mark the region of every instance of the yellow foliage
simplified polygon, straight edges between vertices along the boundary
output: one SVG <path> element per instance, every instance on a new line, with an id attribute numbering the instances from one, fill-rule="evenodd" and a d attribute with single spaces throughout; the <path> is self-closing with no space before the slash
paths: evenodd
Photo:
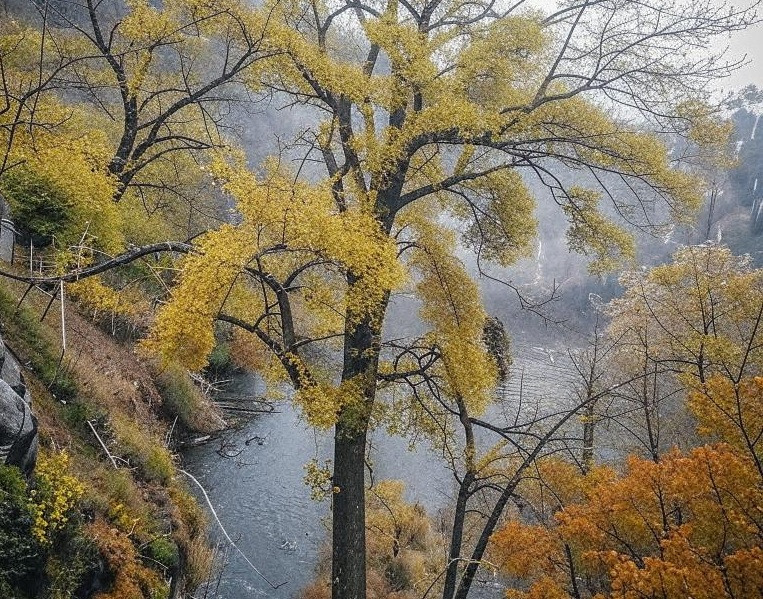
<path id="1" fill-rule="evenodd" d="M 486 314 L 482 306 L 477 286 L 458 259 L 454 257 L 454 247 L 453 236 L 430 220 L 411 213 L 407 217 L 409 226 L 416 232 L 416 244 L 409 257 L 409 265 L 419 278 L 415 288 L 422 301 L 421 318 L 433 327 L 430 335 L 433 343 L 441 352 L 444 373 L 451 391 L 463 397 L 475 414 L 481 412 L 492 398 L 491 393 L 497 381 L 496 365 L 485 350 L 482 338 Z"/>
<path id="2" fill-rule="evenodd" d="M 46 452 L 41 452 L 36 466 L 34 488 L 30 491 L 31 499 L 30 504 L 34 517 L 32 532 L 40 544 L 44 546 L 51 545 L 57 532 L 61 530 L 71 518 L 77 502 L 84 492 L 83 484 L 69 471 L 69 455 L 64 451 L 50 455 Z"/>
<path id="3" fill-rule="evenodd" d="M 484 198 L 485 205 L 479 208 L 480 212 L 476 214 L 466 214 L 468 225 L 464 233 L 464 240 L 467 246 L 472 248 L 485 259 L 506 266 L 527 255 L 537 234 L 537 222 L 534 216 L 535 201 L 518 173 L 512 170 L 499 170 L 463 186 L 471 195 L 475 203 Z"/>
<path id="4" fill-rule="evenodd" d="M 348 390 L 343 390 L 335 385 L 318 383 L 307 385 L 299 389 L 295 395 L 295 400 L 301 408 L 307 419 L 314 426 L 326 429 L 334 425 L 340 409 L 345 403 L 354 403 L 358 398 Z"/>
<path id="5" fill-rule="evenodd" d="M 610 336 L 621 339 L 618 360 L 627 368 L 636 368 L 645 351 L 653 362 L 669 365 L 677 372 L 679 381 L 689 393 L 689 407 L 698 419 L 701 429 L 754 455 L 760 455 L 758 444 L 763 422 L 759 406 L 760 390 L 758 376 L 763 365 L 763 328 L 759 327 L 763 306 L 763 270 L 751 268 L 749 258 L 734 256 L 728 248 L 712 245 L 683 248 L 677 252 L 672 263 L 656 267 L 645 273 L 635 273 L 624 276 L 625 296 L 610 303 Z"/>
<path id="6" fill-rule="evenodd" d="M 129 11 L 126 17 L 122 19 L 119 26 L 120 32 L 133 41 L 149 42 L 154 40 L 166 38 L 167 34 L 176 29 L 180 23 L 174 22 L 170 11 L 160 9 L 152 6 L 144 0 L 128 0 L 127 4 Z M 166 39 L 166 43 L 172 42 Z"/>
<path id="7" fill-rule="evenodd" d="M 556 512 L 566 506 L 577 504 L 589 499 L 596 490 L 599 485 L 614 479 L 615 473 L 611 468 L 604 466 L 596 466 L 592 468 L 584 475 L 578 466 L 567 461 L 552 456 L 536 460 L 532 468 L 533 473 L 525 478 L 520 484 L 520 491 L 522 496 L 532 507 L 534 512 L 539 519 L 547 520 Z"/>
<path id="8" fill-rule="evenodd" d="M 91 277 L 66 285 L 66 292 L 80 303 L 84 307 L 95 315 L 99 313 L 105 313 L 115 315 L 132 316 L 148 310 L 147 302 L 138 295 L 127 292 L 121 292 L 105 284 L 96 277 Z"/>
<path id="9" fill-rule="evenodd" d="M 313 260 L 324 262 L 329 270 L 334 269 L 354 277 L 355 281 L 350 287 L 346 282 L 340 305 L 326 306 L 324 302 L 336 296 L 327 281 L 313 277 L 304 307 L 306 313 L 315 312 L 319 319 L 323 310 L 333 310 L 336 315 L 351 314 L 354 319 L 362 319 L 372 314 L 386 293 L 403 282 L 403 274 L 397 260 L 395 247 L 363 202 L 349 210 L 338 211 L 327 184 L 294 183 L 285 173 L 273 172 L 263 181 L 256 180 L 251 174 L 224 163 L 217 163 L 218 175 L 224 178 L 224 188 L 238 200 L 238 208 L 244 220 L 238 225 L 226 225 L 205 235 L 198 244 L 199 253 L 185 260 L 180 283 L 173 291 L 172 301 L 158 313 L 156 330 L 146 345 L 165 358 L 178 355 L 190 369 L 198 369 L 204 364 L 213 342 L 211 325 L 219 313 L 234 308 L 233 315 L 244 319 L 260 315 L 262 298 L 258 299 L 259 286 L 243 282 L 245 267 L 261 269 L 279 280 Z M 333 320 L 338 325 L 344 326 L 344 318 Z M 338 332 L 328 327 L 321 332 Z"/>
<path id="10" fill-rule="evenodd" d="M 493 549 L 491 554 L 497 566 L 511 576 L 525 579 L 531 577 L 553 574 L 557 563 L 563 559 L 563 547 L 560 539 L 544 526 L 530 526 L 522 524 L 515 520 L 511 520 L 494 535 L 491 540 Z"/>
<path id="11" fill-rule="evenodd" d="M 722 440 L 747 453 L 751 458 L 763 461 L 763 446 L 760 441 L 763 436 L 763 377 L 757 376 L 744 379 L 736 383 L 721 375 L 714 375 L 703 384 L 692 385 L 689 395 L 689 406 L 699 422 L 700 432 Z"/>
<path id="12" fill-rule="evenodd" d="M 763 270 L 751 270 L 748 258 L 734 256 L 729 249 L 721 246 L 709 245 L 682 248 L 676 253 L 672 263 L 653 268 L 645 275 L 635 273 L 623 276 L 622 281 L 627 290 L 624 298 L 612 301 L 610 312 L 613 318 L 612 334 L 627 333 L 630 340 L 648 327 L 656 357 L 690 362 L 681 369 L 700 378 L 700 367 L 706 374 L 719 370 L 737 371 L 744 361 L 748 368 L 755 368 L 763 355 L 755 340 L 762 333 L 754 327 L 763 299 Z"/>
<path id="13" fill-rule="evenodd" d="M 635 258 L 635 246 L 632 236 L 621 227 L 601 214 L 597 208 L 600 198 L 600 194 L 580 188 L 572 188 L 568 196 L 568 202 L 562 207 L 570 222 L 570 227 L 567 233 L 568 246 L 572 249 L 587 255 L 592 253 L 595 258 L 589 265 L 589 269 L 592 273 L 599 274 L 625 264 Z"/>
<path id="14" fill-rule="evenodd" d="M 730 168 L 734 161 L 730 149 L 730 142 L 733 129 L 733 122 L 729 119 L 724 119 L 717 116 L 717 111 L 704 103 L 694 100 L 681 103 L 676 108 L 676 113 L 686 119 L 689 124 L 687 137 L 699 147 L 700 151 L 710 154 L 710 165 L 723 168 Z"/>
<path id="15" fill-rule="evenodd" d="M 382 480 L 373 485 L 368 491 L 366 517 L 367 544 L 370 566 L 380 572 L 384 573 L 388 583 L 394 590 L 401 591 L 409 590 L 418 591 L 426 589 L 438 572 L 437 554 L 438 546 L 436 536 L 430 531 L 430 522 L 425 511 L 421 505 L 408 503 L 404 498 L 404 485 L 401 481 L 391 480 Z"/>
<path id="16" fill-rule="evenodd" d="M 216 231 L 207 234 L 198 242 L 199 252 L 187 257 L 183 265 L 183 275 L 178 285 L 172 290 L 172 300 L 158 311 L 155 327 L 151 335 L 144 343 L 144 347 L 155 353 L 165 364 L 176 360 L 191 370 L 198 370 L 206 364 L 207 357 L 214 347 L 213 323 L 223 308 L 226 299 L 243 268 L 250 260 L 254 241 L 249 228 L 225 225 Z"/>

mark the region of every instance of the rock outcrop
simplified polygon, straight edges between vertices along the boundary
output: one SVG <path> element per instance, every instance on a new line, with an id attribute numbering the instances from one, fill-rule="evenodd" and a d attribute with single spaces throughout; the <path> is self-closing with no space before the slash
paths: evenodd
<path id="1" fill-rule="evenodd" d="M 0 464 L 16 465 L 28 476 L 35 467 L 38 445 L 37 422 L 31 411 L 31 397 L 26 387 L 20 364 L 0 337 Z M 11 209 L 5 199 L 0 194 L 0 260 L 11 261 L 13 256 L 14 237 L 15 233 L 12 223 L 8 218 Z"/>
<path id="2" fill-rule="evenodd" d="M 38 447 L 37 422 L 31 410 L 31 398 L 25 384 L 20 364 L 0 339 L 0 463 L 19 467 L 27 476 L 34 469 Z"/>

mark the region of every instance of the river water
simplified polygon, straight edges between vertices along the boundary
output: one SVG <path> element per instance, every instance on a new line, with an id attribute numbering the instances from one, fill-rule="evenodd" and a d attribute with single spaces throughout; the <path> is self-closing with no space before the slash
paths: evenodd
<path id="1" fill-rule="evenodd" d="M 208 596 L 229 599 L 257 597 L 292 598 L 311 580 L 320 549 L 328 537 L 329 501 L 312 501 L 309 488 L 303 483 L 305 463 L 316 457 L 321 461 L 331 457 L 332 443 L 329 433 L 318 434 L 306 424 L 287 400 L 276 404 L 276 412 L 255 417 L 242 428 L 208 444 L 188 449 L 184 454 L 184 468 L 194 475 L 205 489 L 224 527 L 245 555 L 270 582 L 263 580 L 239 553 L 230 552 L 216 593 Z M 447 504 L 453 491 L 452 475 L 438 459 L 422 445 L 416 451 L 409 451 L 407 440 L 376 432 L 370 436 L 375 479 L 397 478 L 407 481 L 407 499 L 419 502 L 432 512 Z M 237 393 L 256 387 L 256 383 L 250 376 L 238 381 Z M 213 536 L 220 537 L 219 531 L 212 530 Z"/>
<path id="2" fill-rule="evenodd" d="M 287 400 L 277 403 L 275 412 L 255 417 L 241 428 L 205 445 L 188 449 L 184 454 L 184 466 L 204 487 L 221 522 L 237 545 L 267 581 L 262 578 L 240 554 L 230 550 L 218 587 L 208 592 L 207 598 L 241 599 L 254 597 L 293 598 L 312 579 L 319 552 L 327 540 L 329 503 L 311 501 L 309 488 L 303 483 L 304 465 L 314 457 L 321 461 L 331 456 L 332 443 L 329 433 L 317 433 L 303 421 Z M 370 436 L 375 479 L 395 478 L 405 481 L 408 500 L 420 502 L 432 515 L 452 501 L 456 484 L 443 461 L 422 442 L 411 452 L 407 440 L 376 431 Z M 571 387 L 570 367 L 563 354 L 540 348 L 525 347 L 520 353 L 523 357 L 514 364 L 509 384 L 503 390 L 504 406 L 497 404 L 491 417 L 500 417 L 499 411 L 518 397 L 520 385 L 524 398 L 556 402 Z M 263 391 L 252 375 L 238 377 L 231 393 L 260 395 Z M 489 584 L 474 588 L 473 597 L 481 599 L 504 596 L 499 584 Z M 222 538 L 218 531 L 212 530 L 213 537 Z"/>
<path id="3" fill-rule="evenodd" d="M 311 501 L 309 489 L 303 483 L 304 465 L 317 454 L 321 456 L 329 452 L 328 439 L 315 435 L 299 418 L 287 401 L 276 406 L 276 412 L 254 418 L 241 429 L 217 441 L 185 451 L 185 468 L 195 476 L 205 489 L 223 525 L 236 544 L 263 575 L 280 588 L 274 589 L 254 571 L 242 556 L 233 551 L 229 553 L 216 593 L 208 596 L 229 599 L 257 597 L 291 598 L 311 579 L 320 544 L 325 540 L 324 520 L 328 514 L 328 503 Z M 213 538 L 222 538 L 218 530 L 212 529 Z"/>

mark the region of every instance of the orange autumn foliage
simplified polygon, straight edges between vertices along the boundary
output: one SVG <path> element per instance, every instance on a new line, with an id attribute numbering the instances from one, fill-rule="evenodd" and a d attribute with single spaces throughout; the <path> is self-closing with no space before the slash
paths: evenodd
<path id="1" fill-rule="evenodd" d="M 685 456 L 674 449 L 658 463 L 634 457 L 630 458 L 624 475 L 616 479 L 603 479 L 589 490 L 584 501 L 563 507 L 556 515 L 554 524 L 547 527 L 511 522 L 493 537 L 494 553 L 503 572 L 517 579 L 518 583 L 506 595 L 513 599 L 587 597 L 599 599 L 684 599 L 763 598 L 763 482 L 753 461 L 727 444 L 698 447 Z"/>
<path id="2" fill-rule="evenodd" d="M 113 577 L 113 581 L 109 588 L 97 593 L 96 599 L 153 599 L 167 595 L 168 585 L 157 573 L 144 565 L 133 543 L 129 537 L 101 519 L 97 520 L 89 525 L 89 531 L 106 563 L 107 568 Z"/>

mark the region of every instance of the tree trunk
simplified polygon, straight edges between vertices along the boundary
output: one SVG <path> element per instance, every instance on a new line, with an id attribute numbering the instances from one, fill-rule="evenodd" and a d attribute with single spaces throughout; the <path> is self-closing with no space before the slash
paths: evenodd
<path id="1" fill-rule="evenodd" d="M 463 541 L 463 533 L 466 520 L 466 514 L 469 491 L 474 478 L 472 472 L 467 472 L 460 486 L 455 510 L 446 575 L 442 595 L 443 599 L 453 599 L 455 593 L 459 570 L 459 562 Z"/>
<path id="2" fill-rule="evenodd" d="M 455 599 L 466 599 L 476 575 L 478 569 L 487 547 L 490 537 L 495 530 L 502 514 L 519 481 L 519 474 L 516 474 L 506 487 L 496 503 L 487 520 L 480 536 L 473 551 L 469 562 L 466 566 L 456 592 Z"/>
<path id="3" fill-rule="evenodd" d="M 356 422 L 342 422 L 348 418 L 342 413 L 335 430 L 334 467 L 333 483 L 335 487 L 333 498 L 333 509 L 332 599 L 363 599 L 366 595 L 365 519 L 365 486 L 364 481 L 365 467 L 366 427 L 359 431 Z"/>
<path id="4" fill-rule="evenodd" d="M 355 401 L 343 406 L 339 414 L 335 428 L 334 467 L 333 481 L 334 489 L 332 512 L 332 599 L 366 599 L 365 496 L 365 461 L 366 439 L 370 416 L 376 392 L 376 383 L 380 350 L 381 325 L 388 304 L 388 292 L 376 307 L 375 313 L 367 316 L 355 324 L 353 314 L 348 314 L 344 345 L 342 381 L 353 381 L 359 384 L 361 396 Z M 357 279 L 351 274 L 347 276 L 349 286 L 357 284 Z"/>
<path id="5" fill-rule="evenodd" d="M 460 482 L 452 529 L 450 546 L 442 597 L 446 599 L 453 599 L 455 593 L 460 565 L 461 553 L 463 542 L 463 534 L 466 523 L 467 506 L 472 490 L 472 485 L 475 481 L 477 472 L 475 463 L 476 447 L 473 429 L 465 402 L 461 396 L 456 396 L 456 401 L 458 408 L 459 419 L 464 430 L 465 442 L 464 452 L 465 464 L 465 473 Z"/>
<path id="6" fill-rule="evenodd" d="M 597 402 L 591 401 L 586 405 L 583 420 L 583 443 L 581 464 L 583 473 L 586 474 L 591 470 L 594 464 L 594 438 L 596 422 L 595 407 Z"/>

